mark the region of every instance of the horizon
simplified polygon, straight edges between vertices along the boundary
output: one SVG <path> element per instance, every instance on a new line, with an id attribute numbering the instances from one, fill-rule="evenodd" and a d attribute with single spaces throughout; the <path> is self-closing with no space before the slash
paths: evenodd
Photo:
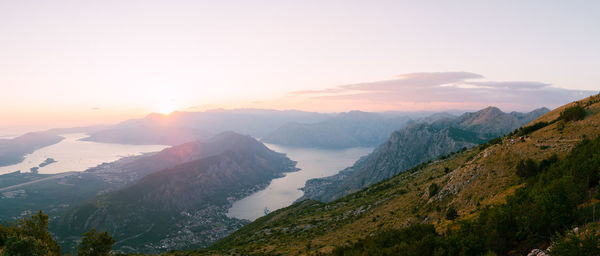
<path id="1" fill-rule="evenodd" d="M 394 114 L 411 116 L 409 115 L 421 115 L 425 117 L 437 114 L 445 113 L 458 116 L 465 113 L 481 111 L 482 110 L 491 107 L 499 108 L 504 113 L 518 112 L 519 113 L 526 113 L 545 108 L 551 111 L 555 108 L 548 108 L 544 106 L 524 111 L 507 111 L 499 107 L 493 106 L 487 106 L 479 109 L 468 109 L 464 110 L 456 109 L 449 109 L 440 111 L 426 110 L 400 111 L 395 110 L 379 111 L 365 111 L 359 110 L 337 111 L 327 112 L 307 111 L 295 109 L 284 109 L 246 108 L 234 108 L 228 109 L 224 108 L 210 109 L 199 111 L 195 111 L 175 110 L 169 113 L 152 112 L 143 115 L 122 120 L 112 123 L 100 123 L 83 125 L 69 126 L 55 126 L 51 125 L 45 126 L 36 125 L 8 126 L 0 126 L 0 139 L 13 138 L 31 132 L 43 132 L 48 130 L 57 129 L 79 128 L 90 127 L 98 127 L 116 125 L 125 121 L 143 119 L 153 115 L 163 116 L 168 118 L 181 113 L 199 113 L 222 112 L 249 111 L 260 111 L 301 112 L 336 115 L 338 114 L 354 112 L 360 112 L 380 114 Z"/>
<path id="2" fill-rule="evenodd" d="M 353 110 L 372 112 L 399 111 L 422 111 L 441 112 L 449 110 L 473 111 L 493 105 L 506 112 L 525 112 L 542 107 L 552 108 L 598 93 L 596 82 L 600 76 L 595 70 L 600 61 L 596 47 L 600 42 L 600 32 L 594 28 L 600 21 L 596 14 L 600 3 L 531 1 L 527 3 L 462 1 L 453 3 L 425 2 L 350 1 L 330 2 L 227 1 L 215 3 L 181 1 L 167 2 L 153 1 L 141 3 L 126 1 L 115 3 L 59 1 L 44 3 L 30 1 L 0 2 L 0 32 L 6 37 L 0 44 L 0 82 L 4 90 L 0 102 L 0 131 L 19 128 L 37 129 L 111 124 L 153 113 L 169 113 L 173 111 L 203 111 L 211 109 L 253 109 L 295 110 L 328 113 L 347 112 Z"/>

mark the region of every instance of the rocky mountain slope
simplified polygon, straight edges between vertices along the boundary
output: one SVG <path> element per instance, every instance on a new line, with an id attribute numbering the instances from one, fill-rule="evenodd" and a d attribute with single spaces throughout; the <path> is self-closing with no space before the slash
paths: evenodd
<path id="1" fill-rule="evenodd" d="M 423 164 L 383 181 L 329 203 L 306 200 L 276 211 L 247 225 L 221 241 L 208 250 L 186 252 L 181 255 L 228 254 L 265 254 L 306 255 L 337 253 L 354 248 L 360 250 L 366 249 L 369 243 L 381 246 L 401 246 L 398 239 L 384 240 L 385 230 L 405 230 L 416 234 L 409 239 L 418 239 L 417 244 L 402 244 L 406 250 L 418 245 L 419 241 L 429 241 L 431 246 L 419 247 L 424 249 L 441 248 L 473 249 L 477 246 L 496 246 L 489 249 L 511 255 L 525 255 L 534 248 L 547 247 L 553 234 L 558 231 L 564 232 L 570 225 L 564 226 L 572 218 L 578 223 L 592 222 L 592 206 L 598 207 L 598 196 L 591 196 L 597 190 L 599 174 L 593 172 L 600 167 L 600 160 L 597 156 L 600 149 L 600 94 L 586 99 L 560 107 L 535 120 L 531 125 L 521 128 L 499 140 L 438 159 L 430 163 Z M 572 177 L 552 175 L 552 172 L 565 172 L 571 168 L 578 168 L 592 174 L 595 179 L 577 178 L 588 183 L 571 183 L 581 172 L 574 172 Z M 534 170 L 545 172 L 538 178 L 522 172 L 531 168 L 521 166 L 526 158 L 536 164 Z M 580 106 L 584 114 L 574 119 L 562 114 Z M 404 229 L 420 224 L 433 226 L 433 230 L 412 231 Z M 483 235 L 471 234 L 479 227 L 492 228 Z M 460 253 L 440 250 L 440 255 L 456 255 Z M 430 234 L 427 239 L 417 237 L 425 233 Z M 519 224 L 508 221 L 532 221 Z M 547 183 L 542 182 L 534 183 L 539 179 L 547 179 Z M 524 207 L 511 212 L 510 207 Z M 516 241 L 502 240 L 516 236 Z M 562 190 L 577 188 L 579 192 Z M 510 231 L 530 231 L 516 234 Z M 526 208 L 537 207 L 560 207 L 556 208 Z M 552 223 L 558 223 L 558 227 L 551 227 Z M 532 190 L 530 198 L 527 193 Z M 461 223 L 472 223 L 466 226 Z M 472 244 L 479 241 L 483 244 Z"/>
<path id="2" fill-rule="evenodd" d="M 206 144 L 215 146 L 211 150 L 212 154 L 204 154 L 202 158 L 194 160 L 147 175 L 131 186 L 89 200 L 73 208 L 61 218 L 55 221 L 51 229 L 58 234 L 64 245 L 90 228 L 109 231 L 117 241 L 115 247 L 122 251 L 137 252 L 155 252 L 168 250 L 206 246 L 243 225 L 246 221 L 228 218 L 225 214 L 232 201 L 240 198 L 267 185 L 270 180 L 281 176 L 283 172 L 296 171 L 295 163 L 282 154 L 270 150 L 252 137 L 233 133 L 225 133 L 214 138 Z M 160 153 L 179 154 L 184 158 L 191 157 L 187 152 L 194 144 Z M 192 152 L 202 153 L 203 149 Z M 222 144 L 213 144 L 218 140 Z"/>
<path id="3" fill-rule="evenodd" d="M 389 178 L 401 172 L 419 164 L 462 149 L 471 147 L 507 133 L 529 122 L 547 112 L 545 108 L 538 109 L 528 113 L 505 113 L 494 107 L 489 107 L 476 112 L 466 113 L 456 118 L 442 118 L 432 122 L 424 122 L 410 125 L 392 133 L 388 140 L 377 148 L 368 156 L 359 160 L 352 166 L 333 176 L 311 180 L 307 181 L 302 199 L 312 199 L 324 202 L 334 200 L 364 187 Z"/>

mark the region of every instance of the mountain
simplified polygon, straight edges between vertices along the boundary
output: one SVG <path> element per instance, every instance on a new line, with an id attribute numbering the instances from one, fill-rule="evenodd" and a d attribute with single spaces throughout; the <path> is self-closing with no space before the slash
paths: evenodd
<path id="1" fill-rule="evenodd" d="M 175 112 L 169 115 L 151 114 L 143 118 L 130 120 L 90 132 L 90 136 L 84 140 L 103 142 L 131 144 L 157 144 L 176 145 L 195 140 L 205 140 L 223 131 L 232 131 L 253 136 L 266 142 L 291 146 L 331 148 L 338 148 L 376 145 L 384 141 L 391 131 L 401 128 L 411 119 L 422 117 L 425 113 L 370 113 L 358 111 L 353 111 L 344 113 L 330 114 L 289 110 L 284 111 L 248 109 L 238 110 L 217 110 L 201 112 Z"/>
<path id="2" fill-rule="evenodd" d="M 22 162 L 24 159 L 24 155 L 31 153 L 40 148 L 55 144 L 64 139 L 64 137 L 44 132 L 32 132 L 10 139 L 0 139 L 0 166 L 6 166 L 16 164 Z"/>
<path id="3" fill-rule="evenodd" d="M 158 114 L 152 114 L 140 119 L 132 119 L 91 133 L 85 140 L 114 143 L 133 144 L 153 144 L 176 145 L 195 140 L 205 140 L 224 131 L 232 131 L 253 136 L 258 138 L 263 137 L 281 125 L 291 122 L 311 123 L 325 120 L 330 115 L 311 112 L 295 111 L 291 110 L 287 111 L 248 109 L 238 110 L 215 110 L 200 112 L 175 112 L 168 115 Z"/>
<path id="4" fill-rule="evenodd" d="M 465 148 L 469 148 L 505 134 L 531 121 L 533 117 L 538 117 L 543 113 L 549 112 L 544 108 L 535 110 L 529 113 L 523 114 L 515 112 L 508 114 L 495 107 L 489 107 L 476 112 L 465 113 L 458 117 L 441 118 L 430 123 L 426 122 L 413 124 L 392 133 L 387 141 L 379 146 L 368 156 L 359 160 L 352 166 L 333 176 L 308 180 L 303 189 L 305 193 L 300 200 L 308 198 L 324 202 L 331 201 L 370 185 L 389 178 L 416 165 Z"/>
<path id="5" fill-rule="evenodd" d="M 274 178 L 282 176 L 284 172 L 296 171 L 295 163 L 282 154 L 270 150 L 250 136 L 228 132 L 219 135 L 208 141 L 206 145 L 215 145 L 211 150 L 213 154 L 204 154 L 202 158 L 183 163 L 145 176 L 134 184 L 125 188 L 93 198 L 73 208 L 50 227 L 66 245 L 82 233 L 92 228 L 109 231 L 118 242 L 114 245 L 122 251 L 137 252 L 156 252 L 174 249 L 206 246 L 242 226 L 246 221 L 229 218 L 225 215 L 232 202 L 264 187 Z M 190 145 L 165 152 L 169 154 L 186 151 Z"/>
<path id="6" fill-rule="evenodd" d="M 388 117 L 380 114 L 357 111 L 353 111 L 345 113 L 341 113 L 329 119 L 315 123 L 300 123 L 296 122 L 288 123 L 280 127 L 262 139 L 264 142 L 282 145 L 300 147 L 329 148 L 342 148 L 377 145 L 383 142 L 391 132 L 402 127 L 411 119 L 406 116 L 402 116 Z"/>
<path id="7" fill-rule="evenodd" d="M 598 255 L 588 253 L 580 246 L 587 244 L 588 252 L 598 252 L 597 242 L 600 223 L 595 212 L 599 206 L 600 154 L 600 94 L 555 109 L 498 140 L 439 158 L 431 162 L 422 164 L 334 201 L 323 203 L 308 199 L 271 213 L 245 226 L 206 250 L 191 251 L 172 255 L 207 255 L 218 254 L 255 255 L 370 255 L 374 253 L 386 255 L 529 255 L 541 255 L 552 244 L 551 255 Z"/>
<path id="8" fill-rule="evenodd" d="M 148 153 L 138 156 L 125 157 L 113 162 L 100 164 L 83 172 L 74 172 L 55 174 L 18 173 L 0 175 L 0 222 L 9 221 L 27 211 L 33 212 L 41 209 L 47 212 L 53 212 L 55 216 L 60 216 L 70 207 L 92 197 L 110 192 L 130 185 L 149 174 L 179 165 L 188 162 L 234 150 L 241 138 L 247 138 L 231 132 L 225 132 L 205 141 L 194 141 L 171 147 L 155 153 Z"/>

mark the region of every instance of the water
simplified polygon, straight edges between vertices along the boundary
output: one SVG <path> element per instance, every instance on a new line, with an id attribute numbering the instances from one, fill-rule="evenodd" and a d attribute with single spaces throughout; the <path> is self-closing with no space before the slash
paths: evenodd
<path id="1" fill-rule="evenodd" d="M 298 162 L 296 166 L 302 170 L 295 172 L 287 173 L 285 177 L 272 180 L 266 189 L 257 192 L 251 195 L 233 203 L 227 214 L 230 217 L 252 220 L 265 215 L 265 209 L 272 211 L 288 206 L 303 195 L 303 192 L 300 190 L 308 179 L 334 175 L 343 169 L 350 166 L 362 156 L 369 154 L 374 149 L 362 147 L 337 150 L 331 150 L 308 148 L 296 148 L 270 144 L 264 144 L 269 148 L 277 152 L 286 153 L 289 158 Z"/>
<path id="2" fill-rule="evenodd" d="M 83 171 L 87 169 L 98 165 L 104 162 L 112 162 L 126 156 L 138 155 L 142 153 L 159 151 L 167 147 L 166 145 L 135 145 L 121 144 L 103 143 L 87 141 L 78 140 L 88 136 L 83 133 L 75 133 L 73 134 L 63 134 L 64 140 L 56 144 L 39 149 L 30 154 L 25 155 L 25 160 L 21 163 L 9 166 L 0 167 L 0 174 L 10 173 L 19 170 L 23 172 L 27 172 L 33 167 L 37 167 L 48 158 L 53 158 L 56 162 L 39 168 L 38 172 L 42 174 L 50 174 L 73 171 Z"/>

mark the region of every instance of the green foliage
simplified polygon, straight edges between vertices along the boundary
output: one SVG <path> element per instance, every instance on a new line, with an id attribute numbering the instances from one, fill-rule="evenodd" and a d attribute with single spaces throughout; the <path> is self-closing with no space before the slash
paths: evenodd
<path id="1" fill-rule="evenodd" d="M 98 233 L 95 228 L 83 234 L 83 238 L 82 241 L 78 247 L 77 256 L 107 256 L 110 252 L 115 241 L 107 232 Z"/>
<path id="2" fill-rule="evenodd" d="M 527 160 L 520 160 L 516 168 L 516 173 L 519 177 L 526 178 L 532 177 L 536 175 L 538 171 L 538 166 L 536 162 L 534 160 L 530 159 L 525 159 Z"/>
<path id="3" fill-rule="evenodd" d="M 538 165 L 533 159 L 520 160 L 516 168 L 516 174 L 520 177 L 525 178 L 529 178 L 534 176 L 540 172 L 546 169 L 551 165 L 557 161 L 558 161 L 558 157 L 554 154 L 549 158 L 542 160 Z"/>
<path id="4" fill-rule="evenodd" d="M 391 230 L 382 232 L 359 241 L 350 246 L 344 247 L 338 247 L 331 253 L 334 255 L 396 255 L 421 255 L 425 256 L 432 255 L 436 255 L 437 248 L 442 237 L 436 233 L 434 226 L 429 224 L 417 224 L 400 230 Z"/>
<path id="5" fill-rule="evenodd" d="M 566 122 L 573 121 L 582 120 L 585 118 L 585 114 L 586 114 L 585 110 L 582 106 L 578 105 L 574 105 L 576 106 L 569 107 L 560 113 L 559 119 L 564 121 Z"/>
<path id="6" fill-rule="evenodd" d="M 600 255 L 600 230 L 597 225 L 592 228 L 590 228 L 582 233 L 572 232 L 574 231 L 569 232 L 565 235 L 557 235 L 551 251 L 549 255 L 556 256 L 579 256 L 596 255 Z"/>
<path id="7" fill-rule="evenodd" d="M 39 211 L 38 213 L 27 218 L 20 219 L 0 231 L 0 236 L 0 240 L 4 240 L 4 256 L 21 255 L 60 255 L 60 248 L 56 241 L 51 236 L 47 229 L 48 227 L 48 216 Z"/>
<path id="8" fill-rule="evenodd" d="M 514 131 L 511 135 L 513 134 L 517 136 L 518 137 L 527 135 L 533 132 L 543 128 L 549 125 L 551 123 L 545 122 L 538 122 L 534 124 L 529 126 L 524 126 L 519 128 Z"/>
<path id="9" fill-rule="evenodd" d="M 3 255 L 8 256 L 43 256 L 48 254 L 48 249 L 42 241 L 38 239 L 29 236 L 20 238 L 14 236 L 9 238 L 6 244 Z"/>

